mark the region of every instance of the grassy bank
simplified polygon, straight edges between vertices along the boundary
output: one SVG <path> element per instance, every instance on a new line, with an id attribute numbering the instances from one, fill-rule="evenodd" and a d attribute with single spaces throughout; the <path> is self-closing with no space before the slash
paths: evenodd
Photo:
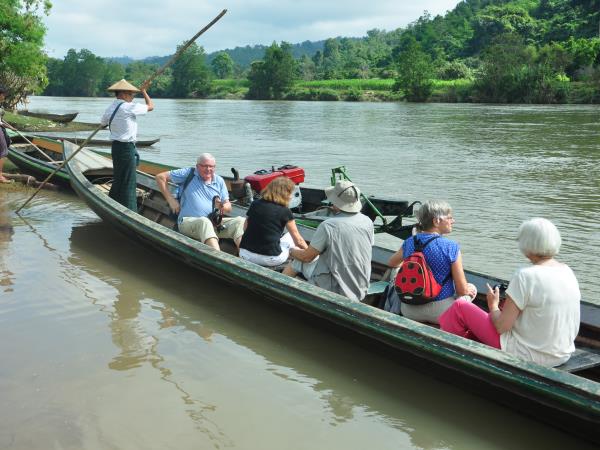
<path id="1" fill-rule="evenodd" d="M 310 81 L 298 80 L 284 96 L 284 100 L 325 101 L 404 101 L 404 93 L 394 91 L 393 87 L 395 83 L 395 79 L 342 79 L 340 80 L 316 80 Z M 468 103 L 477 101 L 474 91 L 474 81 L 469 79 L 458 79 L 456 80 L 434 80 L 433 89 L 429 102 Z M 596 84 L 580 82 L 570 82 L 564 103 L 581 104 L 600 103 L 600 92 Z M 237 99 L 244 99 L 248 90 L 248 80 L 213 80 L 210 98 Z"/>

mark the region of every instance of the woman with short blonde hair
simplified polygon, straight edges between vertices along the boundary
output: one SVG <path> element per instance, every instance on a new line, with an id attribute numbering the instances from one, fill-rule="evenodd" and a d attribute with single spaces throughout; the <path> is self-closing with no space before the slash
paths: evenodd
<path id="1" fill-rule="evenodd" d="M 280 176 L 269 183 L 261 193 L 261 198 L 254 201 L 248 210 L 245 225 L 245 231 L 240 244 L 240 257 L 260 265 L 269 267 L 278 266 L 286 262 L 289 256 L 289 250 L 294 247 L 305 249 L 307 245 L 298 230 L 292 213 L 288 206 L 294 191 L 295 185 L 292 180 L 284 176 Z"/>
<path id="2" fill-rule="evenodd" d="M 295 185 L 292 180 L 284 176 L 276 178 L 265 187 L 261 193 L 261 197 L 265 200 L 287 207 L 295 187 Z"/>

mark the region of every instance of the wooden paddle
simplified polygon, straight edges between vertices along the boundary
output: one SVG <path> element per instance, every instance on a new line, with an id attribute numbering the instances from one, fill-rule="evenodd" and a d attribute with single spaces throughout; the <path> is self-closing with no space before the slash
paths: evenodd
<path id="1" fill-rule="evenodd" d="M 157 76 L 161 74 L 180 57 L 183 52 L 200 36 L 205 32 L 224 16 L 228 9 L 223 9 L 212 21 L 199 31 L 189 40 L 160 68 L 146 80 L 142 83 L 141 88 L 142 90 L 146 90 L 151 84 Z M 77 149 L 72 153 L 70 157 L 62 162 L 42 183 L 36 190 L 15 212 L 17 213 L 29 203 L 48 181 L 53 176 L 67 164 L 72 158 L 76 156 L 79 151 L 88 144 L 88 142 L 102 129 L 106 127 L 100 124 Z"/>

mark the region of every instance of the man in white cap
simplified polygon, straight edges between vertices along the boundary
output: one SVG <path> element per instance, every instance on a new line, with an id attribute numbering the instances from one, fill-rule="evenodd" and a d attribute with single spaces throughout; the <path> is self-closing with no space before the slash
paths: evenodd
<path id="1" fill-rule="evenodd" d="M 311 283 L 330 291 L 344 295 L 352 300 L 360 301 L 366 296 L 370 280 L 372 252 L 374 241 L 374 229 L 373 222 L 361 212 L 360 191 L 352 182 L 345 180 L 338 180 L 334 186 L 325 189 L 326 198 L 331 202 L 335 216 L 326 220 L 319 225 L 307 249 L 292 248 L 289 254 L 295 259 L 284 269 L 283 273 L 290 276 L 296 276 L 299 272 Z"/>
<path id="2" fill-rule="evenodd" d="M 113 182 L 109 192 L 109 196 L 133 211 L 137 211 L 136 188 L 136 169 L 139 159 L 135 143 L 137 139 L 137 116 L 146 114 L 154 109 L 154 105 L 143 86 L 141 90 L 123 79 L 108 88 L 108 91 L 115 92 L 116 99 L 105 111 L 101 119 L 101 125 L 109 127 L 112 144 L 111 150 L 113 165 Z M 134 103 L 133 99 L 139 91 L 144 96 L 145 104 Z"/>

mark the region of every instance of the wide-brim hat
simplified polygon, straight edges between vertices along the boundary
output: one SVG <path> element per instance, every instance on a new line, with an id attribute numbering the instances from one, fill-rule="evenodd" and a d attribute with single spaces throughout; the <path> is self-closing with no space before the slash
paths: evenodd
<path id="1" fill-rule="evenodd" d="M 140 92 L 140 90 L 130 83 L 124 79 L 121 79 L 121 80 L 117 82 L 110 86 L 107 90 L 110 91 L 121 91 L 136 92 Z"/>
<path id="2" fill-rule="evenodd" d="M 345 180 L 338 180 L 334 186 L 329 187 L 324 190 L 327 198 L 331 203 L 342 211 L 350 213 L 355 213 L 360 212 L 362 205 L 360 199 L 360 190 L 352 182 Z"/>

